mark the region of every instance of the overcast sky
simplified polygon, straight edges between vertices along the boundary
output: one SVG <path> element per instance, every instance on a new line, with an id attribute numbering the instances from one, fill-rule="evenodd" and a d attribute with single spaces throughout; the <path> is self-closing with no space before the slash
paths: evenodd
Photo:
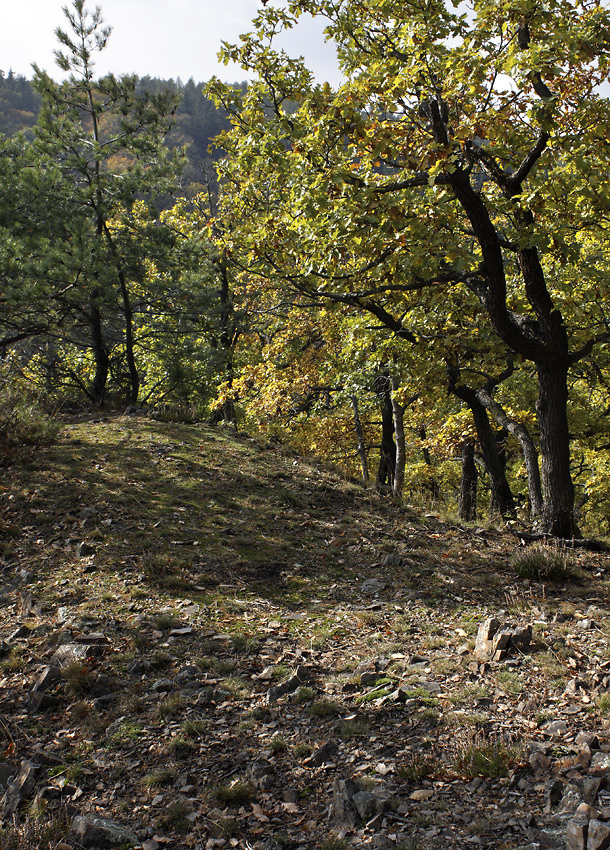
<path id="1" fill-rule="evenodd" d="M 216 57 L 221 40 L 236 41 L 239 35 L 251 29 L 250 23 L 260 5 L 260 0 L 102 0 L 96 4 L 94 0 L 89 0 L 89 9 L 100 4 L 105 23 L 113 27 L 113 33 L 97 65 L 98 72 L 130 73 L 175 79 L 205 81 L 215 74 L 229 82 L 242 80 L 245 75 L 239 68 L 219 64 Z M 54 64 L 53 51 L 57 46 L 54 29 L 67 23 L 61 7 L 71 4 L 71 0 L 3 0 L 0 18 L 0 69 L 31 77 L 31 66 L 33 62 L 54 75 L 60 73 Z M 338 79 L 334 49 L 324 42 L 321 24 L 308 21 L 299 25 L 299 33 L 292 32 L 286 46 L 292 55 L 306 55 L 309 66 L 318 79 L 336 83 Z"/>

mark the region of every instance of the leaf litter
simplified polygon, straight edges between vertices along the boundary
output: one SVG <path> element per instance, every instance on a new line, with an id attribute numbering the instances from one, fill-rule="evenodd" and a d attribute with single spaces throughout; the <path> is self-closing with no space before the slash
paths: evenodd
<path id="1" fill-rule="evenodd" d="M 610 746 L 608 726 L 610 669 L 608 588 L 603 555 L 576 551 L 571 582 L 557 585 L 517 580 L 510 562 L 523 543 L 512 532 L 494 527 L 467 528 L 393 503 L 313 461 L 220 429 L 151 421 L 144 417 L 110 416 L 66 422 L 57 443 L 6 469 L 0 488 L 0 794 L 5 830 L 40 820 L 94 813 L 127 826 L 145 847 L 254 848 L 343 846 L 519 848 L 564 827 L 552 798 L 554 783 L 574 784 L 574 772 L 587 773 L 577 736 L 597 737 L 601 757 Z M 534 625 L 531 647 L 497 661 L 476 658 L 475 640 L 480 623 L 492 616 L 509 626 Z"/>

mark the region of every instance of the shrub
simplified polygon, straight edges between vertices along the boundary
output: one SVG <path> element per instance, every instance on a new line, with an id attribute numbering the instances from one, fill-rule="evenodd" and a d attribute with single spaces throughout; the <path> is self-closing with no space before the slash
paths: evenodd
<path id="1" fill-rule="evenodd" d="M 14 364 L 9 362 L 0 366 L 0 460 L 9 458 L 13 449 L 29 445 L 46 445 L 53 442 L 59 429 L 58 423 L 45 411 L 42 397 L 24 377 L 16 372 Z"/>

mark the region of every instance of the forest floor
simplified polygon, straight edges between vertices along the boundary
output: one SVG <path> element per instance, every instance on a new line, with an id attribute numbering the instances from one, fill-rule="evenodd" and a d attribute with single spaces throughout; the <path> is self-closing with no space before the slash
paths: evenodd
<path id="1" fill-rule="evenodd" d="M 0 819 L 2 848 L 97 846 L 64 827 L 63 817 L 96 813 L 132 831 L 144 850 L 171 848 L 380 848 L 499 848 L 565 847 L 566 823 L 582 800 L 603 811 L 605 782 L 599 766 L 610 749 L 609 721 L 610 612 L 608 556 L 579 550 L 569 555 L 571 575 L 559 585 L 517 579 L 512 560 L 527 547 L 513 532 L 499 527 L 463 527 L 394 503 L 313 462 L 221 429 L 153 421 L 143 417 L 108 416 L 65 421 L 55 445 L 33 450 L 0 470 Z M 497 661 L 480 661 L 473 652 L 478 628 L 491 615 L 507 627 L 533 626 L 532 644 Z M 44 839 L 49 818 L 59 831 Z"/>

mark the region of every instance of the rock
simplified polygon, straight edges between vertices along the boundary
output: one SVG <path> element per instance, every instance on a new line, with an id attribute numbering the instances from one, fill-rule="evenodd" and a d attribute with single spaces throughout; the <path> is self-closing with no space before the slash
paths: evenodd
<path id="1" fill-rule="evenodd" d="M 590 750 L 599 750 L 600 746 L 599 739 L 595 734 L 581 730 L 577 735 L 575 741 L 576 745 L 584 745 L 588 746 Z"/>
<path id="2" fill-rule="evenodd" d="M 39 765 L 27 760 L 23 760 L 17 774 L 9 784 L 4 795 L 0 803 L 0 808 L 4 818 L 14 813 L 17 809 L 22 801 L 26 799 L 31 792 L 33 790 Z"/>
<path id="3" fill-rule="evenodd" d="M 336 755 L 339 748 L 337 742 L 331 740 L 320 746 L 308 757 L 303 762 L 303 764 L 309 766 L 321 766 L 326 763 L 331 762 Z"/>
<path id="4" fill-rule="evenodd" d="M 475 656 L 481 660 L 485 660 L 490 657 L 491 643 L 494 636 L 500 627 L 501 623 L 497 618 L 491 617 L 485 620 L 479 627 L 475 643 Z"/>
<path id="5" fill-rule="evenodd" d="M 564 792 L 559 804 L 558 811 L 567 813 L 575 811 L 578 807 L 582 800 L 582 797 L 579 789 L 576 785 L 570 784 L 565 787 Z"/>
<path id="6" fill-rule="evenodd" d="M 164 677 L 157 680 L 152 684 L 151 689 L 154 693 L 173 691 L 175 687 L 174 680 Z"/>
<path id="7" fill-rule="evenodd" d="M 542 727 L 543 731 L 547 734 L 554 737 L 561 737 L 568 733 L 568 726 L 566 722 L 559 720 L 550 721 Z"/>
<path id="8" fill-rule="evenodd" d="M 346 780 L 335 780 L 333 787 L 333 798 L 329 810 L 329 818 L 333 823 L 344 825 L 351 827 L 355 827 L 359 820 L 358 812 L 353 802 L 353 797 L 361 790 L 353 780 L 348 779 Z"/>
<path id="9" fill-rule="evenodd" d="M 95 645 L 71 643 L 67 643 L 59 647 L 51 658 L 51 664 L 63 669 L 77 661 L 83 661 L 90 657 L 97 657 L 103 653 L 103 647 L 99 645 Z"/>
<path id="10" fill-rule="evenodd" d="M 33 691 L 28 695 L 27 708 L 28 714 L 34 714 L 38 712 L 57 708 L 61 702 L 59 698 L 47 693 L 38 691 Z"/>
<path id="11" fill-rule="evenodd" d="M 61 674 L 56 666 L 48 665 L 42 672 L 33 688 L 33 692 L 42 692 L 47 690 L 55 683 L 61 679 Z"/>
<path id="12" fill-rule="evenodd" d="M 125 846 L 140 845 L 139 837 L 126 828 L 112 821 L 93 814 L 87 814 L 83 816 L 74 816 L 72 823 L 70 838 L 86 848 L 95 848 L 95 850 L 116 850 Z"/>
<path id="13" fill-rule="evenodd" d="M 585 776 L 583 779 L 583 798 L 584 802 L 590 805 L 595 805 L 598 793 L 602 783 L 602 778 L 598 777 Z"/>
<path id="14" fill-rule="evenodd" d="M 11 634 L 10 634 L 8 638 L 9 642 L 17 639 L 27 637 L 31 633 L 31 629 L 26 625 L 21 625 Z"/>
<path id="15" fill-rule="evenodd" d="M 593 776 L 603 776 L 609 772 L 610 772 L 610 753 L 598 751 L 592 755 L 591 763 L 589 769 L 589 774 Z"/>
<path id="16" fill-rule="evenodd" d="M 425 801 L 432 798 L 434 795 L 434 791 L 430 789 L 419 789 L 414 791 L 409 795 L 409 799 L 418 802 Z"/>
<path id="17" fill-rule="evenodd" d="M 386 811 L 390 808 L 391 796 L 389 792 L 384 789 L 376 789 L 373 791 L 358 791 L 353 795 L 352 801 L 361 819 L 365 821 L 369 821 L 373 817 Z"/>
<path id="18" fill-rule="evenodd" d="M 608 850 L 610 847 L 610 827 L 598 820 L 592 819 L 589 824 L 586 850 Z"/>
<path id="19" fill-rule="evenodd" d="M 282 696 L 292 693 L 309 680 L 309 670 L 303 665 L 299 665 L 294 675 L 283 682 L 270 688 L 267 695 L 269 702 L 274 702 Z"/>
<path id="20" fill-rule="evenodd" d="M 247 778 L 250 783 L 261 791 L 269 791 L 275 783 L 275 771 L 272 765 L 268 762 L 259 760 L 250 765 L 246 773 Z"/>
<path id="21" fill-rule="evenodd" d="M 372 578 L 364 581 L 359 588 L 362 594 L 370 596 L 375 596 L 385 589 L 386 585 L 385 582 L 377 578 Z"/>
<path id="22" fill-rule="evenodd" d="M 377 834 L 372 837 L 371 841 L 369 846 L 375 850 L 395 850 L 396 846 L 394 842 L 387 837 L 381 834 Z"/>
<path id="23" fill-rule="evenodd" d="M 588 850 L 587 845 L 587 841 L 589 821 L 585 816 L 579 816 L 571 819 L 568 823 L 566 831 L 566 850 Z"/>
<path id="24" fill-rule="evenodd" d="M 497 618 L 492 617 L 485 620 L 479 627 L 475 644 L 475 657 L 480 661 L 490 660 L 497 661 L 504 660 L 511 650 L 520 653 L 526 652 L 531 643 L 532 635 L 532 626 L 528 625 L 524 627 L 515 629 L 500 629 L 501 623 Z"/>

